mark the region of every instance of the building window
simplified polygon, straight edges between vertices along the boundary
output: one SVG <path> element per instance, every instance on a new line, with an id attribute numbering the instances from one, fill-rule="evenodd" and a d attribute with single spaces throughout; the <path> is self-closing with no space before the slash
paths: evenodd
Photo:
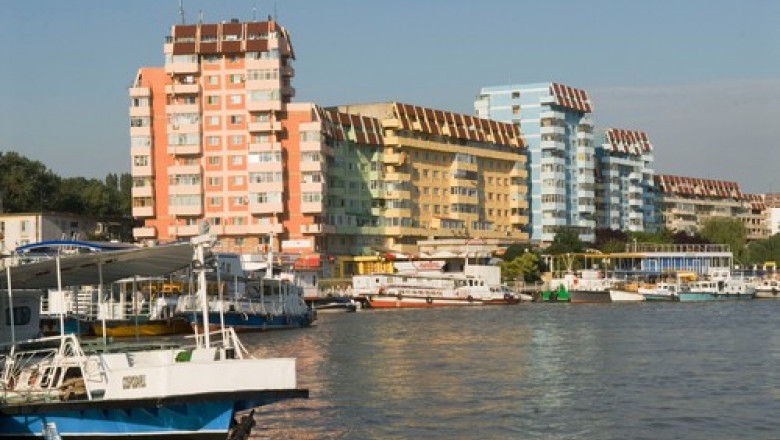
<path id="1" fill-rule="evenodd" d="M 230 95 L 230 103 L 236 105 L 241 103 L 242 96 L 237 94 L 233 94 L 235 95 Z"/>
<path id="2" fill-rule="evenodd" d="M 218 85 L 219 83 L 219 76 L 215 75 L 211 75 L 207 77 L 207 83 L 210 85 Z"/>
<path id="3" fill-rule="evenodd" d="M 239 84 L 243 82 L 243 80 L 242 75 L 238 74 L 232 74 L 230 75 L 229 76 L 229 80 L 231 84 Z"/>
<path id="4" fill-rule="evenodd" d="M 235 125 L 236 124 L 241 124 L 243 120 L 243 117 L 240 115 L 231 115 L 230 118 L 230 123 Z"/>
<path id="5" fill-rule="evenodd" d="M 208 198 L 209 206 L 220 206 L 221 204 L 221 199 L 218 197 L 210 197 Z M 219 223 L 215 223 L 213 224 L 217 224 Z"/>
<path id="6" fill-rule="evenodd" d="M 242 176 L 233 176 L 232 178 L 232 182 L 234 186 L 242 186 L 244 183 L 244 177 Z"/>
<path id="7" fill-rule="evenodd" d="M 513 100 L 514 99 L 519 99 L 520 97 L 520 92 L 518 91 L 513 91 L 511 96 Z"/>
<path id="8" fill-rule="evenodd" d="M 219 145 L 219 137 L 217 136 L 208 136 L 207 140 L 208 144 L 208 145 L 215 146 Z"/>
<path id="9" fill-rule="evenodd" d="M 219 96 L 212 95 L 207 97 L 207 103 L 210 105 L 218 105 L 219 103 Z"/>
<path id="10" fill-rule="evenodd" d="M 209 165 L 219 165 L 220 163 L 220 157 L 216 156 L 212 156 L 208 158 L 208 161 Z"/>
<path id="11" fill-rule="evenodd" d="M 231 137 L 231 144 L 234 145 L 239 145 L 243 143 L 243 135 L 234 135 L 232 136 Z"/>
<path id="12" fill-rule="evenodd" d="M 220 121 L 219 116 L 209 116 L 208 122 L 209 120 L 209 125 L 214 126 L 215 126 L 219 125 Z"/>
<path id="13" fill-rule="evenodd" d="M 243 157 L 239 155 L 234 155 L 230 157 L 230 161 L 232 165 L 239 165 L 243 164 Z"/>

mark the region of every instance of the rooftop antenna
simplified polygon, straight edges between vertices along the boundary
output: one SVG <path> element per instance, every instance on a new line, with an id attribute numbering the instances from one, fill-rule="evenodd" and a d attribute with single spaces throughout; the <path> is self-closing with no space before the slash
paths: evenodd
<path id="1" fill-rule="evenodd" d="M 252 12 L 252 21 L 255 22 L 257 21 L 257 13 L 256 0 L 253 5 Z"/>
<path id="2" fill-rule="evenodd" d="M 179 0 L 179 13 L 182 25 L 186 24 L 184 8 L 183 4 L 183 0 Z"/>
<path id="3" fill-rule="evenodd" d="M 199 16 L 198 23 L 200 24 L 204 23 L 203 22 L 204 17 L 203 12 L 204 11 L 200 10 L 199 11 L 198 18 Z"/>
<path id="4" fill-rule="evenodd" d="M 277 22 L 277 1 L 275 0 L 274 3 L 274 8 L 273 21 Z"/>

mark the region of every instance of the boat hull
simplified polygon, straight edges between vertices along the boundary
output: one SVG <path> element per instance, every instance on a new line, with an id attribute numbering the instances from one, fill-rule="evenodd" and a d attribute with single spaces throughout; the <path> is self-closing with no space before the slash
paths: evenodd
<path id="1" fill-rule="evenodd" d="M 72 334 L 80 336 L 88 336 L 93 335 L 92 330 L 92 325 L 95 321 L 73 316 L 65 316 L 63 320 L 64 322 L 64 334 Z M 60 321 L 58 316 L 48 316 L 46 317 L 41 317 L 40 324 L 41 333 L 45 336 L 60 335 Z"/>
<path id="2" fill-rule="evenodd" d="M 265 331 L 270 330 L 309 327 L 313 322 L 315 316 L 311 311 L 303 314 L 289 315 L 257 314 L 234 312 L 224 312 L 224 322 L 226 327 L 232 327 L 237 332 Z M 221 320 L 219 312 L 209 312 L 209 327 L 212 332 L 221 329 Z M 202 319 L 202 314 L 198 313 L 194 316 L 190 315 L 188 318 L 193 329 L 197 328 L 199 332 L 203 332 Z"/>
<path id="3" fill-rule="evenodd" d="M 370 308 L 424 308 L 443 307 L 501 305 L 506 305 L 517 304 L 521 301 L 517 298 L 509 297 L 484 299 L 455 297 L 435 297 L 431 296 L 421 297 L 408 295 L 404 295 L 400 297 L 393 295 L 367 295 L 366 300 Z"/>
<path id="4" fill-rule="evenodd" d="M 190 333 L 192 330 L 189 321 L 181 317 L 176 317 L 169 319 L 160 319 L 143 321 L 136 324 L 130 320 L 112 320 L 106 321 L 106 336 L 113 337 L 157 336 Z M 95 335 L 99 336 L 103 336 L 103 326 L 101 322 L 96 322 L 92 324 L 92 329 Z"/>
<path id="5" fill-rule="evenodd" d="M 250 392 L 212 393 L 172 399 L 123 399 L 119 401 L 79 401 L 4 407 L 0 411 L 0 440 L 42 438 L 46 424 L 53 425 L 63 440 L 165 438 L 188 439 L 225 439 L 236 412 L 291 398 L 307 397 L 307 390 L 292 390 L 283 392 Z"/>
<path id="6" fill-rule="evenodd" d="M 594 291 L 574 290 L 570 290 L 569 293 L 571 299 L 570 300 L 571 303 L 610 303 L 611 301 L 610 295 L 608 291 Z"/>
<path id="7" fill-rule="evenodd" d="M 762 290 L 756 289 L 754 296 L 754 298 L 759 299 L 780 299 L 780 291 L 776 290 Z"/>
<path id="8" fill-rule="evenodd" d="M 638 302 L 645 301 L 645 297 L 641 294 L 637 292 L 613 289 L 609 291 L 609 294 L 611 302 Z"/>
<path id="9" fill-rule="evenodd" d="M 675 295 L 670 294 L 644 293 L 643 295 L 646 301 L 679 301 L 679 297 L 675 294 Z"/>
<path id="10" fill-rule="evenodd" d="M 682 302 L 707 301 L 721 301 L 744 300 L 748 300 L 753 298 L 753 294 L 719 294 L 704 292 L 681 292 L 678 299 Z"/>

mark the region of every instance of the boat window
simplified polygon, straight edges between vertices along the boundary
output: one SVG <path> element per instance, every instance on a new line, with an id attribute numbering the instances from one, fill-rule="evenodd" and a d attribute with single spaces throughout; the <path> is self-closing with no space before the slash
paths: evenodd
<path id="1" fill-rule="evenodd" d="M 29 324 L 31 320 L 32 316 L 32 312 L 30 307 L 25 306 L 13 307 L 13 316 L 14 326 L 20 326 Z M 10 312 L 10 308 L 5 308 L 5 321 L 7 326 L 11 326 Z"/>

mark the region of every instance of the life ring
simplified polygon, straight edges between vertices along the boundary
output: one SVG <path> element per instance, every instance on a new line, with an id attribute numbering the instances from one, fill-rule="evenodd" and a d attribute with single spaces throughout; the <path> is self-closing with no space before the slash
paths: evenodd
<path id="1" fill-rule="evenodd" d="M 578 283 L 578 279 L 576 278 L 574 278 L 573 283 L 575 285 L 579 284 Z"/>
<path id="2" fill-rule="evenodd" d="M 433 298 L 429 296 L 430 297 L 426 297 L 426 303 L 431 304 L 433 303 Z"/>
<path id="3" fill-rule="evenodd" d="M 403 295 L 400 293 L 399 292 L 396 296 L 397 300 L 400 301 L 403 299 Z"/>
<path id="4" fill-rule="evenodd" d="M 473 302 L 474 300 L 473 296 L 472 295 L 468 295 L 467 299 L 469 303 L 470 302 Z"/>

